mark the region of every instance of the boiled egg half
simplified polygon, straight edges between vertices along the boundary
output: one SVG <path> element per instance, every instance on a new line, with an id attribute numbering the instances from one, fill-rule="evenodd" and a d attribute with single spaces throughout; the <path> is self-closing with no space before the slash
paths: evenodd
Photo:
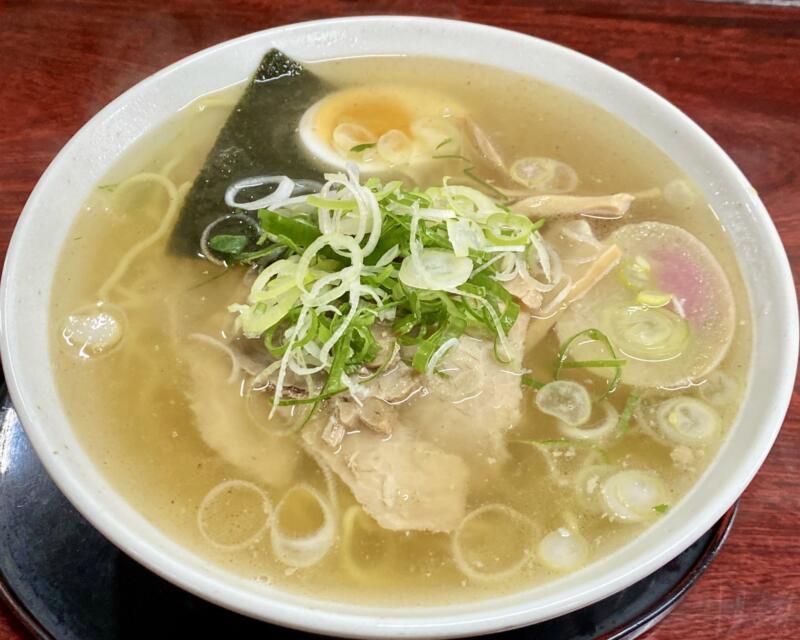
<path id="1" fill-rule="evenodd" d="M 397 84 L 375 84 L 344 89 L 331 93 L 311 106 L 302 116 L 299 126 L 300 139 L 309 152 L 326 165 L 341 168 L 348 162 L 355 162 L 362 172 L 378 172 L 391 169 L 404 170 L 436 159 L 432 156 L 445 156 L 459 154 L 461 147 L 461 135 L 459 123 L 465 111 L 454 99 L 430 89 Z"/>

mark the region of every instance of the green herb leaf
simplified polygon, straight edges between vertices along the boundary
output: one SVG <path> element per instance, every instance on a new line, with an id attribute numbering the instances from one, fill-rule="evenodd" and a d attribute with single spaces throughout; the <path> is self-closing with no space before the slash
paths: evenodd
<path id="1" fill-rule="evenodd" d="M 626 402 L 617 424 L 617 429 L 619 434 L 623 435 L 627 432 L 632 415 L 636 405 L 638 402 L 640 397 L 636 392 L 631 392 L 626 400 Z"/>
<path id="2" fill-rule="evenodd" d="M 351 147 L 350 152 L 355 153 L 360 153 L 368 149 L 375 147 L 377 143 L 362 143 Z"/>
<path id="3" fill-rule="evenodd" d="M 437 150 L 449 143 L 452 142 L 452 137 L 448 137 L 444 139 L 433 149 Z"/>
<path id="4" fill-rule="evenodd" d="M 615 368 L 623 366 L 628 362 L 624 359 L 610 359 L 606 360 L 594 360 L 572 361 L 563 362 L 562 369 L 569 368 Z"/>
<path id="5" fill-rule="evenodd" d="M 482 178 L 481 178 L 474 173 L 474 167 L 469 167 L 464 170 L 464 174 L 471 179 L 481 185 L 488 190 L 494 195 L 502 200 L 507 201 L 508 197 L 506 194 Z"/>
<path id="6" fill-rule="evenodd" d="M 466 162 L 470 162 L 470 160 L 464 156 L 459 154 L 441 154 L 437 155 L 433 155 L 432 158 L 435 159 L 459 159 Z"/>
<path id="7" fill-rule="evenodd" d="M 653 510 L 657 512 L 662 514 L 667 512 L 669 510 L 670 506 L 667 504 L 660 504 L 653 507 Z"/>
<path id="8" fill-rule="evenodd" d="M 291 218 L 266 209 L 261 209 L 258 213 L 259 220 L 261 228 L 267 233 L 285 241 L 281 242 L 295 251 L 308 246 L 322 234 L 318 228 L 298 218 Z"/>
<path id="9" fill-rule="evenodd" d="M 241 253 L 249 243 L 249 239 L 243 235 L 231 235 L 221 234 L 209 239 L 208 246 L 213 250 L 222 253 L 232 255 L 237 255 Z"/>
<path id="10" fill-rule="evenodd" d="M 529 386 L 535 389 L 541 389 L 545 384 L 528 376 L 522 376 L 521 381 L 521 385 Z"/>

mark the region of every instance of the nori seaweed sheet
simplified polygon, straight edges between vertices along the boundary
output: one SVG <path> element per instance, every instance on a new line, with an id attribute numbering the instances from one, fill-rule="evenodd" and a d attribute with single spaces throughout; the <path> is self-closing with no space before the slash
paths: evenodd
<path id="1" fill-rule="evenodd" d="M 223 200 L 226 189 L 234 181 L 256 175 L 286 175 L 294 179 L 308 178 L 320 179 L 320 170 L 300 146 L 297 127 L 303 112 L 327 91 L 327 85 L 297 62 L 275 48 L 265 54 L 249 85 L 228 118 L 185 200 L 170 241 L 170 249 L 179 254 L 198 255 L 201 235 L 208 224 L 223 215 L 242 211 L 228 207 Z M 239 194 L 238 199 L 254 199 L 267 193 L 256 188 Z"/>

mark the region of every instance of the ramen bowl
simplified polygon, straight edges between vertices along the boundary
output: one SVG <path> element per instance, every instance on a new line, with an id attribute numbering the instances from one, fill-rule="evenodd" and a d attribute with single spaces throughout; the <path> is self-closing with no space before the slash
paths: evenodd
<path id="1" fill-rule="evenodd" d="M 304 630 L 347 637 L 445 637 L 475 635 L 527 625 L 576 610 L 631 585 L 667 563 L 708 530 L 739 497 L 762 464 L 780 429 L 792 391 L 798 346 L 797 300 L 787 259 L 778 234 L 756 192 L 728 156 L 702 129 L 670 103 L 624 74 L 569 49 L 525 35 L 469 23 L 425 18 L 369 17 L 318 21 L 285 26 L 256 33 L 201 51 L 149 77 L 112 102 L 87 123 L 60 152 L 38 182 L 21 215 L 6 258 L 0 294 L 2 314 L 2 361 L 11 396 L 30 440 L 55 483 L 86 518 L 123 551 L 164 578 L 205 599 L 245 615 Z M 716 458 L 690 492 L 661 519 L 628 545 L 577 572 L 542 586 L 499 597 L 449 606 L 377 607 L 302 596 L 237 576 L 182 547 L 146 519 L 115 491 L 87 456 L 65 415 L 50 365 L 48 307 L 59 252 L 30 251 L 33 247 L 61 247 L 82 204 L 96 183 L 126 150 L 195 98 L 245 79 L 271 46 L 304 61 L 371 55 L 414 55 L 456 59 L 511 70 L 556 85 L 602 107 L 653 141 L 698 185 L 730 236 L 751 301 L 753 338 L 750 374 L 739 414 Z"/>

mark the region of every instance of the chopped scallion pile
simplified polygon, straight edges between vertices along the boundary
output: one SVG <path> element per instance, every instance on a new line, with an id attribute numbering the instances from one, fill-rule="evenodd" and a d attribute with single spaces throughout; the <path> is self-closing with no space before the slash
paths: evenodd
<path id="1" fill-rule="evenodd" d="M 215 235 L 207 246 L 230 262 L 248 263 L 260 270 L 245 302 L 228 307 L 238 315 L 237 326 L 248 337 L 261 339 L 276 361 L 268 373 L 275 389 L 273 405 L 314 404 L 365 382 L 365 373 L 386 355 L 372 330 L 377 322 L 389 325 L 408 363 L 420 373 L 435 373 L 437 364 L 466 332 L 494 340 L 497 359 L 506 362 L 511 358 L 506 338 L 521 309 L 495 275 L 500 254 L 513 258 L 524 251 L 542 222 L 507 212 L 497 200 L 474 188 L 447 184 L 424 190 L 405 188 L 399 180 L 384 184 L 374 177 L 361 183 L 356 169 L 351 165 L 346 173 L 328 174 L 321 190 L 308 196 L 291 196 L 257 212 L 260 234 L 252 251 L 252 239 L 242 235 Z M 324 375 L 324 382 L 304 399 L 283 399 L 282 389 L 289 372 L 298 377 Z M 352 151 L 361 151 L 371 145 L 357 145 Z"/>

